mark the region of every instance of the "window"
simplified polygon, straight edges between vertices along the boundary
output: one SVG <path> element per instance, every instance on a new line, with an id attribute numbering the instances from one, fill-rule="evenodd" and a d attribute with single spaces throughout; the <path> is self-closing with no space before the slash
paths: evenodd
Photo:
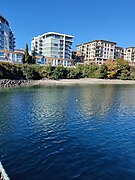
<path id="1" fill-rule="evenodd" d="M 4 56 L 4 52 L 0 52 L 0 56 Z"/>
<path id="2" fill-rule="evenodd" d="M 55 35 L 55 38 L 60 39 L 61 36 L 59 35 Z"/>
<path id="3" fill-rule="evenodd" d="M 66 37 L 66 40 L 72 40 L 72 38 L 70 37 Z"/>
<path id="4" fill-rule="evenodd" d="M 54 44 L 54 46 L 58 46 L 58 44 Z"/>
<path id="5" fill-rule="evenodd" d="M 5 60 L 5 58 L 1 57 L 0 56 L 0 60 Z"/>

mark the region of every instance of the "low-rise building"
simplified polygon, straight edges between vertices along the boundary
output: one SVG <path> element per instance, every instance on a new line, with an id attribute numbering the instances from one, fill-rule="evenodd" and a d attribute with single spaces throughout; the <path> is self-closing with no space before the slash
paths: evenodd
<path id="1" fill-rule="evenodd" d="M 59 66 L 70 67 L 70 66 L 74 65 L 74 61 L 71 59 L 56 58 L 47 57 L 45 57 L 45 60 L 46 64 L 45 62 L 46 65 Z"/>
<path id="2" fill-rule="evenodd" d="M 9 50 L 0 50 L 0 61 L 6 62 L 21 63 L 22 63 L 22 59 L 24 52 L 23 50 L 7 51 Z"/>
<path id="3" fill-rule="evenodd" d="M 41 55 L 37 55 L 35 56 L 36 60 L 36 64 L 47 65 L 57 66 L 60 65 L 67 67 L 71 66 L 73 65 L 73 61 L 70 59 L 57 58 L 45 57 Z M 3 62 L 9 62 L 19 64 L 17 63 L 22 64 L 22 59 L 24 54 L 24 50 L 20 49 L 18 49 L 14 51 L 2 50 L 0 50 L 0 61 Z"/>
<path id="4" fill-rule="evenodd" d="M 46 64 L 46 58 L 45 57 L 40 55 L 37 55 L 35 56 L 36 60 L 36 64 L 41 64 L 42 65 Z"/>

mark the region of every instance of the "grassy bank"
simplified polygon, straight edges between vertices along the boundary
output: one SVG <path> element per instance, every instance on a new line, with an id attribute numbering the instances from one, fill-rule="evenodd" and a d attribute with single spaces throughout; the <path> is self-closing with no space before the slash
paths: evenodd
<path id="1" fill-rule="evenodd" d="M 124 79 L 135 80 L 135 70 L 134 68 L 129 66 L 128 62 L 122 59 L 116 59 L 118 60 L 114 61 L 109 60 L 105 62 L 106 63 L 100 66 L 96 65 L 78 65 L 75 67 L 66 68 L 62 66 L 55 66 L 57 67 L 51 66 L 38 65 L 20 64 L 16 64 L 0 62 L 0 79 L 30 79 L 37 80 L 45 78 L 50 79 L 71 79 L 88 78 L 92 78 L 111 79 Z"/>

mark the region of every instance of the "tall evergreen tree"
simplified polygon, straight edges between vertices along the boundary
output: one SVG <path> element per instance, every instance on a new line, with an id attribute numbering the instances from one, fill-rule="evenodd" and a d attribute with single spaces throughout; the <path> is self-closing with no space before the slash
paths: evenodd
<path id="1" fill-rule="evenodd" d="M 32 56 L 28 54 L 30 53 L 27 51 L 29 51 L 28 44 L 26 44 L 26 46 L 24 54 L 22 58 L 22 63 L 25 64 L 25 63 L 30 64 L 35 64 L 36 62 L 36 56 L 35 58 L 36 54 L 36 51 L 34 50 L 32 54 Z"/>
<path id="2" fill-rule="evenodd" d="M 29 56 L 28 49 L 28 44 L 26 44 L 26 46 L 23 57 L 22 58 L 22 62 L 23 64 L 28 63 Z"/>
<path id="3" fill-rule="evenodd" d="M 26 56 L 29 56 L 29 52 L 27 51 L 29 51 L 28 44 L 26 44 L 25 53 Z"/>
<path id="4" fill-rule="evenodd" d="M 30 57 L 28 50 L 29 52 L 28 44 L 26 44 L 25 53 L 25 59 L 26 63 L 29 63 L 29 55 Z"/>
<path id="5" fill-rule="evenodd" d="M 36 62 L 36 53 L 37 55 L 36 50 L 34 46 L 34 49 L 32 53 L 32 61 L 34 65 Z"/>
<path id="6" fill-rule="evenodd" d="M 22 63 L 25 64 L 26 63 L 25 60 L 25 54 L 23 54 L 22 59 Z"/>

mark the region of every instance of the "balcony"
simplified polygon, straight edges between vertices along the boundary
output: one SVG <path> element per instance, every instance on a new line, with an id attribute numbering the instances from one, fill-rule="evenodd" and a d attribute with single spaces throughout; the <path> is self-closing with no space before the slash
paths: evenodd
<path id="1" fill-rule="evenodd" d="M 73 42 L 73 39 L 65 39 L 65 41 L 72 42 Z"/>
<path id="2" fill-rule="evenodd" d="M 103 45 L 102 44 L 99 44 L 95 45 L 95 47 L 103 47 Z"/>

